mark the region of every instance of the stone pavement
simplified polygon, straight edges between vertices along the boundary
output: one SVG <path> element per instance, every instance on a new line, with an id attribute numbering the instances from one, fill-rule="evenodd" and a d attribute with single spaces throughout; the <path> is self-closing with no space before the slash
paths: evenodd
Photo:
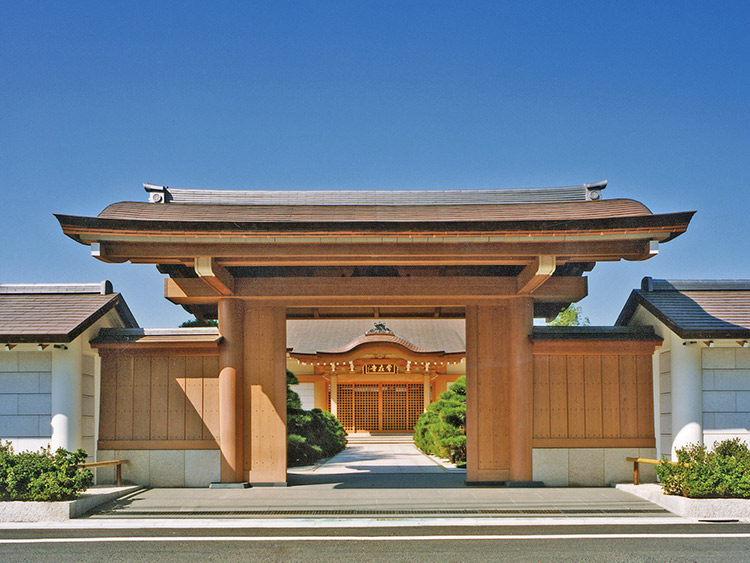
<path id="1" fill-rule="evenodd" d="M 464 471 L 447 470 L 419 452 L 414 446 L 402 441 L 390 444 L 375 439 L 371 444 L 354 441 L 345 451 L 318 467 L 290 469 L 288 473 L 288 487 L 257 487 L 246 489 L 156 489 L 143 490 L 105 505 L 87 518 L 94 519 L 145 518 L 321 518 L 401 517 L 408 518 L 431 517 L 549 518 L 594 517 L 628 517 L 671 518 L 671 514 L 660 507 L 636 496 L 611 488 L 534 488 L 466 487 Z"/>

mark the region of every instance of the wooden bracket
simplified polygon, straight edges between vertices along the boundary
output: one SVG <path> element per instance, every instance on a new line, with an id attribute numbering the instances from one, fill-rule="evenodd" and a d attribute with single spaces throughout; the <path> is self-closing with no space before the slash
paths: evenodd
<path id="1" fill-rule="evenodd" d="M 545 256 L 539 256 L 519 274 L 517 282 L 519 294 L 531 294 L 552 276 L 556 268 L 556 256 L 543 255 Z"/>
<path id="2" fill-rule="evenodd" d="M 233 295 L 234 291 L 234 277 L 222 266 L 213 258 L 209 256 L 201 256 L 194 259 L 194 270 L 199 277 L 219 294 L 226 296 Z"/>

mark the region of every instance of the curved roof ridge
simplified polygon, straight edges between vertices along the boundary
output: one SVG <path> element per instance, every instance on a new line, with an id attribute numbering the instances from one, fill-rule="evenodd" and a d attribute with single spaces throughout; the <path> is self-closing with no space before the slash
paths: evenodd
<path id="1" fill-rule="evenodd" d="M 317 351 L 318 354 L 341 354 L 349 352 L 362 345 L 373 343 L 390 343 L 399 345 L 414 353 L 445 353 L 445 350 L 432 350 L 421 348 L 413 344 L 404 338 L 392 333 L 374 333 L 360 336 L 354 339 L 342 347 L 330 350 Z"/>
<path id="2" fill-rule="evenodd" d="M 311 205 L 334 206 L 361 205 L 456 205 L 479 204 L 542 203 L 577 202 L 601 199 L 601 190 L 607 186 L 607 181 L 572 186 L 493 189 L 401 190 L 313 190 L 306 191 L 284 190 L 230 190 L 173 188 L 151 184 L 143 184 L 149 195 L 149 202 L 156 203 L 232 205 Z"/>

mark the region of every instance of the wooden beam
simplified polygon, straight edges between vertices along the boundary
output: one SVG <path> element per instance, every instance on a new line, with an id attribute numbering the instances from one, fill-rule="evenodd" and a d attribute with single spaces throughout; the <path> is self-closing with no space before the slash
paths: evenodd
<path id="1" fill-rule="evenodd" d="M 586 262 L 626 260 L 641 260 L 649 256 L 648 240 L 629 240 L 497 242 L 454 243 L 450 242 L 372 243 L 367 242 L 339 243 L 326 242 L 314 243 L 292 243 L 256 242 L 250 243 L 120 242 L 114 241 L 101 243 L 99 259 L 120 262 L 128 260 L 134 263 L 182 263 L 186 256 L 212 256 L 226 266 L 315 265 L 428 265 L 482 265 L 525 264 L 541 255 L 557 257 L 557 264 L 567 261 Z"/>
<path id="2" fill-rule="evenodd" d="M 538 257 L 519 274 L 517 281 L 519 294 L 531 294 L 549 279 L 553 274 L 556 268 L 556 257 L 544 255 Z"/>
<path id="3" fill-rule="evenodd" d="M 379 277 L 313 278 L 239 278 L 235 280 L 235 296 L 244 299 L 282 303 L 287 307 L 338 307 L 357 306 L 380 307 L 408 306 L 439 307 L 463 306 L 468 303 L 491 303 L 500 298 L 508 298 L 518 296 L 516 277 L 466 276 L 451 277 L 401 277 L 397 278 Z M 201 280 L 193 278 L 167 278 L 165 282 L 165 298 L 177 304 L 209 304 L 218 302 L 219 296 Z M 587 280 L 583 277 L 552 277 L 533 294 L 536 301 L 547 302 L 575 302 L 587 295 Z"/>
<path id="4" fill-rule="evenodd" d="M 199 278 L 215 290 L 217 294 L 224 296 L 231 296 L 234 292 L 234 277 L 222 266 L 218 263 L 216 259 L 209 256 L 200 256 L 195 258 L 194 263 L 194 269 Z"/>

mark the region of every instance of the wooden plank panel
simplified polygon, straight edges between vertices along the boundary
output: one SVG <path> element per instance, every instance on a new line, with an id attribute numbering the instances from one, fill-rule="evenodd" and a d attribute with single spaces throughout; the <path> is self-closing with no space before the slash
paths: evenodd
<path id="1" fill-rule="evenodd" d="M 585 431 L 585 411 L 584 388 L 584 381 L 583 356 L 567 356 L 567 380 L 568 402 L 568 434 L 569 438 L 582 438 L 586 436 Z"/>
<path id="2" fill-rule="evenodd" d="M 587 438 L 602 438 L 602 379 L 601 356 L 598 355 L 584 356 L 584 384 L 585 406 L 585 434 Z"/>
<path id="3" fill-rule="evenodd" d="M 135 440 L 148 440 L 150 436 L 151 383 L 151 359 L 148 357 L 133 357 L 133 366 L 134 392 L 133 394 L 134 406 L 133 434 L 131 439 Z"/>
<path id="4" fill-rule="evenodd" d="M 219 393 L 218 382 L 219 366 L 218 357 L 203 357 L 203 364 L 202 380 L 203 386 L 203 400 L 202 421 L 203 419 L 202 437 L 204 440 L 209 439 L 219 440 Z"/>
<path id="5" fill-rule="evenodd" d="M 168 406 L 167 433 L 169 439 L 181 440 L 185 439 L 185 405 L 186 401 L 184 388 L 185 384 L 186 362 L 185 357 L 169 357 L 168 374 Z"/>
<path id="6" fill-rule="evenodd" d="M 534 432 L 533 436 L 536 438 L 550 438 L 550 398 L 549 375 L 549 356 L 535 356 L 533 357 L 534 365 L 533 371 L 534 375 Z"/>
<path id="7" fill-rule="evenodd" d="M 101 384 L 99 434 L 100 439 L 107 440 L 111 440 L 115 438 L 116 432 L 117 384 L 117 361 L 115 357 L 108 354 L 102 356 L 101 363 Z"/>
<path id="8" fill-rule="evenodd" d="M 151 440 L 164 440 L 168 438 L 167 429 L 168 401 L 168 358 L 164 357 L 154 357 L 151 361 L 151 417 L 150 421 L 151 435 Z"/>
<path id="9" fill-rule="evenodd" d="M 536 438 L 532 440 L 533 448 L 634 448 L 638 447 L 645 448 L 651 448 L 655 447 L 655 440 L 652 436 L 651 438 Z"/>
<path id="10" fill-rule="evenodd" d="M 116 439 L 131 439 L 133 431 L 133 373 L 132 358 L 119 358 L 117 361 L 117 395 L 116 418 Z"/>
<path id="11" fill-rule="evenodd" d="M 549 361 L 550 403 L 550 437 L 568 437 L 567 373 L 567 360 L 565 356 L 550 356 Z"/>
<path id="12" fill-rule="evenodd" d="M 636 356 L 630 355 L 623 355 L 619 357 L 620 377 L 620 413 L 621 437 L 637 437 L 638 433 L 638 426 L 636 370 Z"/>
<path id="13" fill-rule="evenodd" d="M 619 365 L 618 356 L 610 355 L 606 355 L 601 357 L 602 373 L 602 406 L 603 438 L 620 437 L 619 377 Z"/>
<path id="14" fill-rule="evenodd" d="M 203 358 L 199 357 L 186 358 L 185 389 L 186 398 L 185 411 L 185 440 L 197 440 L 203 438 L 203 429 L 204 425 L 201 416 L 203 409 Z"/>
<path id="15" fill-rule="evenodd" d="M 466 370 L 467 402 L 466 424 L 467 444 L 467 481 L 472 482 L 479 480 L 479 469 L 478 462 L 479 456 L 478 411 L 479 402 L 478 369 L 479 360 L 478 349 L 478 306 L 470 305 L 465 308 Z"/>
<path id="16" fill-rule="evenodd" d="M 642 355 L 636 356 L 637 390 L 637 410 L 638 432 L 638 437 L 651 437 L 654 435 L 653 412 L 652 359 L 650 356 Z"/>

